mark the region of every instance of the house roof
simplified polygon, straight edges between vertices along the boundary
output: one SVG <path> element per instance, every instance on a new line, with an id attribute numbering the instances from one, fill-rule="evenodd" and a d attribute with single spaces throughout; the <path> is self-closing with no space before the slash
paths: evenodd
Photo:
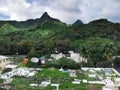
<path id="1" fill-rule="evenodd" d="M 8 57 L 0 55 L 0 60 L 8 58 Z"/>
<path id="2" fill-rule="evenodd" d="M 45 60 L 45 56 L 41 56 L 43 57 L 39 57 L 40 60 Z"/>

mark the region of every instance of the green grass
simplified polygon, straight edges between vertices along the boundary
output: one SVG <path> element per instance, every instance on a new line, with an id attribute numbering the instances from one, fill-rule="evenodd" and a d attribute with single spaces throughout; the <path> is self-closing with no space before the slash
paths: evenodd
<path id="1" fill-rule="evenodd" d="M 22 63 L 19 63 L 17 67 L 26 67 L 26 65 Z"/>
<path id="2" fill-rule="evenodd" d="M 72 84 L 72 82 L 62 82 L 64 83 L 60 84 L 59 89 L 62 90 L 71 90 L 69 89 L 78 90 L 88 90 L 87 87 L 88 86 L 93 85 L 91 84 L 87 84 L 83 83 L 77 84 Z M 46 90 L 51 90 L 55 89 L 55 87 L 51 87 L 50 85 L 45 88 L 43 89 Z M 94 85 L 92 86 L 98 87 L 102 87 L 104 85 Z"/>
<path id="3" fill-rule="evenodd" d="M 18 87 L 23 86 L 29 87 L 27 86 L 30 84 L 26 83 L 26 78 L 24 77 L 20 77 L 15 79 L 11 82 L 11 85 L 15 86 L 14 85 Z"/>
<path id="4" fill-rule="evenodd" d="M 63 82 L 60 87 L 62 90 L 63 90 L 67 87 L 68 88 L 74 88 L 74 90 L 86 90 L 86 85 L 88 85 L 83 83 L 79 84 L 72 84 L 72 82 Z"/>
<path id="5" fill-rule="evenodd" d="M 77 90 L 86 90 L 86 84 L 81 83 L 83 84 L 72 84 L 72 82 L 62 82 L 64 83 L 60 84 L 59 89 L 62 90 L 68 90 L 72 89 Z M 51 88 L 50 84 L 48 87 L 44 88 L 44 90 L 52 90 L 56 88 L 57 87 L 53 87 L 53 85 Z"/>
<path id="6" fill-rule="evenodd" d="M 66 78 L 70 75 L 67 73 L 61 72 L 56 69 L 50 68 L 49 69 L 45 69 L 39 73 L 35 75 L 37 76 L 35 77 L 47 77 L 58 78 L 56 77 L 62 78 Z"/>
<path id="7" fill-rule="evenodd" d="M 82 82 L 79 84 L 72 84 L 72 82 L 74 79 L 75 78 L 70 78 L 68 73 L 61 72 L 57 69 L 51 68 L 47 68 L 49 69 L 45 69 L 40 72 L 39 72 L 33 77 L 36 78 L 41 79 L 45 78 L 43 79 L 48 80 L 49 78 L 49 76 L 52 80 L 52 82 L 53 84 L 58 83 L 60 84 L 59 89 L 62 90 L 67 90 L 71 89 L 78 90 L 87 90 L 86 86 L 87 87 L 88 85 L 92 85 L 90 84 L 86 84 Z M 33 79 L 30 81 L 23 77 L 17 77 L 17 79 L 13 80 L 11 84 L 12 84 L 12 85 L 17 87 L 17 90 L 22 90 L 24 87 L 24 90 L 52 90 L 56 89 L 56 87 L 48 85 L 48 86 L 42 89 L 40 88 L 42 87 L 29 87 L 29 84 L 32 83 L 37 83 L 36 80 L 37 79 Z M 82 77 L 82 74 L 79 74 L 77 78 L 82 80 L 82 78 L 86 79 L 87 77 L 88 76 Z M 96 86 L 102 87 L 102 85 L 93 85 Z M 57 83 L 57 80 L 61 80 L 59 81 Z"/>

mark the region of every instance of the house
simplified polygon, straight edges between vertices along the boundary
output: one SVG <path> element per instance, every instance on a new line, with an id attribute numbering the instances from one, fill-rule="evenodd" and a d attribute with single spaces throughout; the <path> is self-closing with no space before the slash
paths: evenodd
<path id="1" fill-rule="evenodd" d="M 59 58 L 65 57 L 69 59 L 71 59 L 78 63 L 80 62 L 84 62 L 82 61 L 87 62 L 87 59 L 86 59 L 79 55 L 81 54 L 77 53 L 74 53 L 74 51 L 69 51 L 68 54 L 61 54 L 63 53 L 55 54 L 51 54 L 51 58 L 52 58 L 56 60 L 61 59 Z"/>
<path id="2" fill-rule="evenodd" d="M 57 54 L 51 54 L 51 56 L 49 56 L 56 60 L 61 59 L 59 58 L 65 57 L 65 55 L 61 53 Z"/>
<path id="3" fill-rule="evenodd" d="M 0 54 L 0 70 L 3 70 L 6 64 L 7 65 L 9 62 L 8 60 L 9 58 L 5 56 L 1 56 Z"/>
<path id="4" fill-rule="evenodd" d="M 75 53 L 72 51 L 67 52 L 71 55 L 68 57 L 67 58 L 74 60 L 74 61 L 79 63 L 80 62 L 87 62 L 87 59 L 86 59 L 81 56 L 80 55 L 79 53 Z"/>

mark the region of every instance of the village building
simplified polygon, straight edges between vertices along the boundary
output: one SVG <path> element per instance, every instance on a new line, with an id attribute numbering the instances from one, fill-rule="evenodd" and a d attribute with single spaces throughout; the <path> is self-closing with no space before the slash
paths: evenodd
<path id="1" fill-rule="evenodd" d="M 81 54 L 77 53 L 74 53 L 74 51 L 69 51 L 68 54 L 58 53 L 60 54 L 51 54 L 51 56 L 49 57 L 53 58 L 48 60 L 50 60 L 55 59 L 53 60 L 57 60 L 63 57 L 65 57 L 69 59 L 71 59 L 78 63 L 83 62 L 87 62 L 87 59 L 86 59 L 79 55 Z"/>
<path id="2" fill-rule="evenodd" d="M 3 70 L 5 67 L 9 62 L 8 58 L 9 60 L 9 58 L 5 56 L 1 56 L 0 54 L 0 70 Z"/>
<path id="3" fill-rule="evenodd" d="M 51 56 L 50 57 L 56 60 L 61 59 L 59 58 L 65 57 L 65 55 L 61 53 L 57 54 L 51 54 Z"/>

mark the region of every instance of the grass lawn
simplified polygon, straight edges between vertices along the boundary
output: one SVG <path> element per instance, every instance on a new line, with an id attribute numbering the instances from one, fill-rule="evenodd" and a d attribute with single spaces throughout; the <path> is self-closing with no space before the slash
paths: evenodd
<path id="1" fill-rule="evenodd" d="M 45 77 L 58 78 L 58 77 L 61 78 L 66 78 L 70 75 L 67 73 L 66 73 L 58 71 L 58 69 L 50 68 L 49 69 L 45 69 L 39 73 L 35 75 L 37 76 L 35 77 Z"/>

